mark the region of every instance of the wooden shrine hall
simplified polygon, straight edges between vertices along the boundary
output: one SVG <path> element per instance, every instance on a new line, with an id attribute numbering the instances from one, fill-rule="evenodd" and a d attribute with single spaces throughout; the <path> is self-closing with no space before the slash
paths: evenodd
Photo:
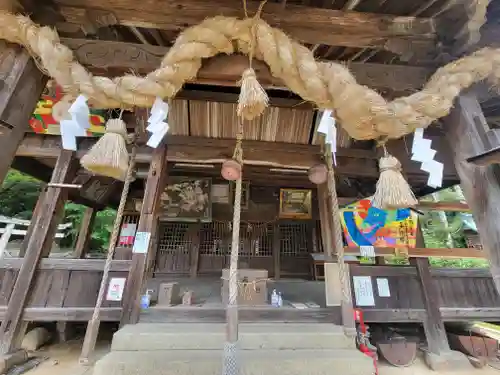
<path id="1" fill-rule="evenodd" d="M 331 329 L 353 349 L 358 325 L 353 311 L 362 311 L 364 321 L 375 326 L 409 324 L 422 328 L 429 367 L 436 368 L 439 360 L 453 362 L 445 325 L 452 322 L 500 321 L 500 247 L 498 158 L 500 101 L 496 92 L 500 76 L 498 43 L 500 0 L 451 1 L 447 0 L 270 0 L 266 3 L 230 0 L 150 0 L 139 2 L 131 0 L 0 0 L 0 178 L 13 168 L 48 183 L 39 198 L 26 237 L 17 257 L 0 257 L 0 348 L 4 357 L 16 352 L 29 325 L 55 323 L 63 338 L 71 323 L 88 323 L 81 362 L 89 362 L 101 321 L 121 324 L 116 341 L 142 328 L 154 333 L 158 324 L 201 334 L 199 322 L 221 329 L 236 303 L 244 353 L 253 351 L 245 324 L 288 324 L 320 331 Z M 483 248 L 426 248 L 418 219 L 427 210 L 472 212 Z M 398 170 L 417 198 L 460 184 L 466 201 L 447 204 L 420 202 L 408 207 L 374 207 L 384 172 Z M 72 258 L 59 258 L 50 251 L 67 200 L 87 206 Z M 125 174 L 115 178 L 86 169 L 85 157 L 115 135 L 126 148 Z M 118 209 L 117 219 L 108 254 L 97 254 L 88 245 L 95 214 L 108 206 Z M 429 183 L 431 174 L 411 151 L 420 128 L 435 154 L 433 165 L 443 165 L 439 185 Z M 268 96 L 259 116 L 245 119 L 242 96 L 247 81 L 257 80 Z M 488 258 L 491 269 L 450 269 L 430 267 L 429 257 Z M 166 135 L 151 147 L 156 130 L 150 128 L 158 98 L 168 110 Z M 89 101 L 88 128 L 67 130 L 78 122 L 71 106 L 81 94 Z M 120 354 L 120 343 L 114 341 L 110 359 L 96 366 L 96 374 L 108 373 Z M 341 357 L 326 355 L 322 366 L 348 366 Z M 333 139 L 321 129 L 325 117 L 336 124 Z M 396 255 L 409 258 L 406 265 L 389 265 L 385 260 Z M 126 131 L 111 131 L 110 119 L 125 121 Z M 381 164 L 388 152 L 401 163 L 389 168 Z M 371 358 L 360 371 L 352 368 L 345 373 L 369 373 Z M 160 348 L 190 351 L 192 343 Z M 176 342 L 175 331 L 160 331 L 169 340 Z M 233 344 L 238 340 L 238 328 L 228 333 Z M 289 373 L 313 373 L 298 367 Z M 304 351 L 320 348 L 315 340 Z M 283 366 L 295 366 L 293 360 L 283 359 Z M 228 172 L 238 174 L 239 178 L 224 178 Z M 360 257 L 372 258 L 373 262 L 361 263 Z M 153 360 L 161 368 L 161 357 Z"/>

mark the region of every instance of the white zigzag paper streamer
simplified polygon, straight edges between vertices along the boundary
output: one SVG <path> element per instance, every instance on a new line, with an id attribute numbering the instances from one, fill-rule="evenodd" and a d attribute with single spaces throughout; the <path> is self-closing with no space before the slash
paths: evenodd
<path id="1" fill-rule="evenodd" d="M 86 135 L 86 129 L 90 129 L 90 123 L 89 119 L 90 111 L 87 102 L 87 98 L 83 95 L 79 95 L 67 111 L 71 115 L 71 119 L 60 121 L 60 129 L 63 149 L 77 151 L 76 138 L 77 137 Z"/>
<path id="2" fill-rule="evenodd" d="M 332 115 L 332 111 L 330 110 L 323 111 L 321 119 L 318 127 L 317 132 L 321 133 L 325 135 L 325 143 L 330 144 L 333 158 L 334 165 L 336 165 L 337 138 L 337 134 L 336 123 L 335 119 Z"/>
<path id="3" fill-rule="evenodd" d="M 431 148 L 432 141 L 428 139 L 423 138 L 423 129 L 421 128 L 415 130 L 412 148 L 412 157 L 410 159 L 421 163 L 421 170 L 429 173 L 429 177 L 427 183 L 427 185 L 434 188 L 438 188 L 442 186 L 443 174 L 444 167 L 443 164 L 435 160 L 436 151 Z"/>
<path id="4" fill-rule="evenodd" d="M 152 134 L 151 135 L 147 143 L 148 146 L 154 148 L 158 147 L 158 146 L 167 133 L 169 129 L 169 125 L 165 120 L 167 119 L 169 106 L 161 98 L 157 97 L 151 109 L 151 113 L 148 119 L 148 127 L 145 129 Z"/>

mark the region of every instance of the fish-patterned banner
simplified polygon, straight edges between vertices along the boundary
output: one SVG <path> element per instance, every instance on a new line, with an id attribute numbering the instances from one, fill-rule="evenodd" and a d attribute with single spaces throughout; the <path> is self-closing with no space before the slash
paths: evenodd
<path id="1" fill-rule="evenodd" d="M 55 104 L 61 100 L 64 95 L 60 86 L 53 81 L 49 81 L 45 90 L 37 104 L 37 106 L 29 122 L 30 127 L 35 133 L 39 134 L 60 135 L 60 127 L 58 122 L 52 117 L 52 109 Z M 87 135 L 89 137 L 102 135 L 105 131 L 105 120 L 106 111 L 91 109 L 89 118 L 91 126 L 87 131 Z"/>
<path id="2" fill-rule="evenodd" d="M 348 247 L 370 246 L 379 247 L 404 248 L 414 248 L 416 245 L 416 235 L 418 218 L 417 214 L 409 209 L 385 210 L 379 209 L 371 206 L 371 200 L 365 199 L 344 207 L 340 212 L 342 225 Z"/>

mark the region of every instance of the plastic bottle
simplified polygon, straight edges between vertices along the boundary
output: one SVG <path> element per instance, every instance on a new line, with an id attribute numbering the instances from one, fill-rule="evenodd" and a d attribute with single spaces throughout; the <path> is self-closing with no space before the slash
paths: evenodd
<path id="1" fill-rule="evenodd" d="M 282 307 L 283 305 L 282 293 L 280 292 L 279 291 L 278 297 L 278 301 L 277 305 L 278 307 Z"/>
<path id="2" fill-rule="evenodd" d="M 278 295 L 276 291 L 276 289 L 273 289 L 271 296 L 271 305 L 275 307 L 279 306 L 278 305 Z"/>
<path id="3" fill-rule="evenodd" d="M 151 299 L 150 293 L 149 289 L 145 294 L 141 296 L 140 305 L 141 309 L 145 309 L 149 308 Z"/>

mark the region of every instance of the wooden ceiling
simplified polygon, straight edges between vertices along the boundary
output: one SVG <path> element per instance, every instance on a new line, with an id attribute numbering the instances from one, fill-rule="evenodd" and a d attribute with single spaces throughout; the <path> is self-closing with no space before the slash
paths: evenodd
<path id="1" fill-rule="evenodd" d="M 481 45 L 480 28 L 485 22 L 485 0 L 269 0 L 264 9 L 262 18 L 306 45 L 318 59 L 340 61 L 347 64 L 359 82 L 377 90 L 388 99 L 412 93 L 422 88 L 429 76 L 442 64 Z M 159 66 L 162 57 L 182 30 L 207 18 L 218 15 L 244 17 L 242 0 L 22 0 L 23 9 L 39 23 L 55 27 L 62 38 L 62 42 L 73 50 L 77 59 L 93 73 L 112 77 L 126 73 L 145 74 Z M 235 107 L 239 90 L 236 86 L 244 69 L 248 66 L 247 56 L 218 56 L 205 61 L 196 80 L 186 85 L 172 103 L 169 121 L 171 135 L 216 138 L 234 138 L 237 122 Z M 260 81 L 268 91 L 271 105 L 261 118 L 245 124 L 245 140 L 314 145 L 318 142 L 315 132 L 318 116 L 312 105 L 287 91 L 282 82 L 272 77 L 265 63 L 256 62 L 254 66 Z M 346 156 L 341 167 L 339 189 L 344 196 L 366 195 L 373 189 L 377 173 L 359 176 L 359 164 L 348 164 L 357 158 Z M 376 151 L 371 142 L 352 142 L 343 132 L 339 132 L 339 143 L 342 148 L 371 153 L 370 168 L 376 168 Z M 425 180 L 411 164 L 404 167 L 410 169 L 409 176 L 418 193 L 427 194 Z M 447 184 L 457 183 L 454 169 L 448 160 Z M 247 0 L 249 12 L 252 16 L 260 2 Z M 397 145 L 402 157 L 409 156 L 402 140 Z M 491 0 L 490 8 L 498 9 L 499 0 Z M 492 113 L 497 116 L 498 103 L 494 102 Z M 428 132 L 440 135 L 440 129 L 436 127 Z M 495 23 L 489 30 L 492 36 L 497 29 Z"/>

